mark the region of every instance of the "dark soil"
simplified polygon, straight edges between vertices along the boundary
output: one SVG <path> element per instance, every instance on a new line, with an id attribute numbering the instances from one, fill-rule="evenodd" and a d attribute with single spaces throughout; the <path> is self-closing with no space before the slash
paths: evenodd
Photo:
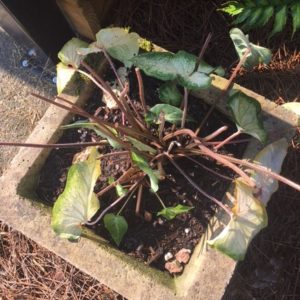
<path id="1" fill-rule="evenodd" d="M 156 213 L 162 209 L 161 205 L 155 195 L 144 189 L 140 217 L 135 216 L 136 196 L 131 199 L 122 213 L 129 224 L 129 228 L 120 246 L 120 250 L 135 258 L 161 270 L 164 270 L 164 255 L 170 251 L 173 256 L 183 248 L 193 250 L 206 228 L 208 222 L 214 213 L 215 207 L 213 203 L 201 195 L 191 187 L 183 176 L 171 166 L 166 165 L 165 170 L 167 175 L 165 180 L 160 183 L 159 194 L 167 206 L 175 206 L 181 204 L 194 207 L 190 212 L 178 216 L 170 222 L 161 217 L 157 217 Z M 37 191 L 40 198 L 45 202 L 52 205 L 63 190 L 65 185 L 67 171 L 71 164 L 74 154 L 81 149 L 55 149 L 51 153 L 41 172 L 39 185 Z M 194 163 L 182 158 L 178 163 L 198 185 L 216 198 L 221 199 L 230 181 L 222 180 Z M 96 185 L 96 192 L 107 186 L 108 176 L 118 177 L 131 165 L 129 160 L 120 160 L 120 157 L 111 157 L 102 160 L 101 165 L 102 173 Z M 229 125 L 228 135 L 235 130 L 235 126 L 226 118 L 218 112 L 214 112 L 208 123 L 203 128 L 202 137 L 222 126 Z M 198 122 L 190 125 L 194 130 L 204 117 L 209 107 L 200 100 L 191 97 L 189 101 L 189 115 Z M 96 137 L 88 130 L 67 130 L 59 142 L 77 142 L 89 141 Z M 151 106 L 158 101 L 156 91 L 160 81 L 144 78 L 146 101 Z M 233 177 L 229 171 L 206 158 L 199 158 L 200 162 L 217 172 Z M 115 122 L 120 122 L 120 115 L 119 111 L 109 112 L 104 107 L 100 112 L 99 117 Z M 99 93 L 97 92 L 87 105 L 86 109 L 92 114 L 99 106 Z M 106 207 L 117 197 L 114 191 L 106 194 L 101 199 L 101 209 Z M 244 145 L 240 144 L 238 148 L 234 145 L 227 146 L 224 151 L 232 153 L 238 157 L 243 153 Z M 111 241 L 111 238 L 101 222 L 92 228 L 103 237 Z M 131 99 L 138 99 L 135 79 L 131 78 Z M 108 146 L 103 146 L 100 152 L 107 153 L 115 151 Z M 111 212 L 117 213 L 123 204 L 123 202 Z M 75 115 L 74 121 L 78 119 Z M 220 139 L 225 137 L 221 135 Z"/>

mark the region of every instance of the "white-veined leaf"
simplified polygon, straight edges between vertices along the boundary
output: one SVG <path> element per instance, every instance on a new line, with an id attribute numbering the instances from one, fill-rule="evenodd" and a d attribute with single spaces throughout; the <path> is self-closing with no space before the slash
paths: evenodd
<path id="1" fill-rule="evenodd" d="M 133 63 L 129 60 L 137 55 L 139 51 L 139 43 L 138 41 L 140 37 L 137 33 L 130 33 L 124 29 L 119 27 L 110 28 L 102 29 L 96 34 L 96 43 L 98 47 L 103 48 L 108 52 L 110 56 L 120 61 L 127 67 L 131 67 Z"/>
<path id="2" fill-rule="evenodd" d="M 57 73 L 57 79 L 56 83 L 57 89 L 57 93 L 60 94 L 70 81 L 75 72 L 75 70 L 62 63 L 58 63 L 56 67 Z"/>
<path id="3" fill-rule="evenodd" d="M 244 64 L 245 68 L 252 68 L 257 65 L 262 64 L 267 64 L 271 61 L 272 55 L 271 51 L 268 49 L 254 44 L 249 42 L 248 36 L 245 35 L 240 29 L 236 28 L 230 30 L 230 36 L 234 44 L 236 50 L 240 59 L 244 56 L 244 55 L 248 48 L 250 51 Z"/>
<path id="4" fill-rule="evenodd" d="M 234 91 L 230 97 L 228 101 L 228 105 L 230 109 L 237 126 L 241 131 L 250 135 L 258 139 L 263 143 L 265 143 L 267 139 L 267 134 L 264 128 L 261 118 L 261 107 L 259 102 L 254 99 L 249 97 L 241 92 Z"/>
<path id="5" fill-rule="evenodd" d="M 287 139 L 283 138 L 279 140 L 270 144 L 263 149 L 258 153 L 254 159 L 254 162 L 262 166 L 264 166 L 276 173 L 279 174 L 281 171 L 282 164 L 287 153 L 288 145 Z M 272 194 L 277 191 L 278 187 L 278 182 L 277 180 L 265 175 L 260 172 L 256 172 L 251 176 L 255 181 L 258 188 L 258 192 L 256 192 L 256 197 L 266 206 L 271 197 Z"/>
<path id="6" fill-rule="evenodd" d="M 263 228 L 267 226 L 268 219 L 264 205 L 257 199 L 253 195 L 252 188 L 245 184 L 241 178 L 235 180 L 235 196 L 236 202 L 233 209 L 234 215 L 224 229 L 213 239 L 207 242 L 210 246 L 218 250 L 236 260 L 243 260 L 245 256 L 248 246 L 257 233 Z"/>
<path id="7" fill-rule="evenodd" d="M 78 68 L 81 62 L 84 58 L 84 56 L 83 55 L 79 55 L 78 50 L 81 48 L 87 47 L 88 45 L 87 43 L 77 38 L 73 38 L 65 44 L 58 54 L 58 56 L 62 63 L 66 65 L 70 65 L 75 68 Z"/>
<path id="8" fill-rule="evenodd" d="M 89 156 L 87 160 L 78 162 L 71 166 L 68 172 L 67 180 L 65 188 L 62 194 L 58 198 L 54 205 L 52 212 L 52 218 L 51 225 L 54 231 L 61 237 L 73 240 L 78 240 L 82 231 L 82 225 L 91 219 L 96 213 L 100 207 L 100 205 L 97 197 L 93 190 L 96 182 L 101 173 L 99 160 L 97 158 L 99 154 L 95 147 L 91 147 Z"/>

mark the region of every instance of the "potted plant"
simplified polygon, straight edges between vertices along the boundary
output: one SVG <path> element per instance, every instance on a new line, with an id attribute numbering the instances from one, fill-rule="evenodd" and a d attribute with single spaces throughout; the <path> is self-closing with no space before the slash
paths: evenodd
<path id="1" fill-rule="evenodd" d="M 250 67 L 260 62 L 267 63 L 271 55 L 267 49 L 251 44 L 238 28 L 230 32 L 241 61 L 222 92 L 220 92 L 220 78 L 213 75 L 222 73 L 222 69 L 209 66 L 202 59 L 209 37 L 198 58 L 181 50 L 176 54 L 159 51 L 139 54 L 139 36 L 119 28 L 102 29 L 97 35 L 97 41 L 89 45 L 77 39 L 73 39 L 65 45 L 59 55 L 62 62 L 58 66 L 58 91 L 77 72 L 87 77 L 102 90 L 108 110 L 107 119 L 99 117 L 97 111 L 91 114 L 61 94 L 53 104 L 85 119 L 64 126 L 63 129 L 84 128 L 94 131 L 94 141 L 67 145 L 54 143 L 49 145 L 51 139 L 57 140 L 58 126 L 66 121 L 67 113 L 63 114 L 44 139 L 45 143 L 27 143 L 18 145 L 34 147 L 75 147 L 90 146 L 77 156 L 69 170 L 65 189 L 53 207 L 52 226 L 58 235 L 77 241 L 81 234 L 90 238 L 72 246 L 54 238 L 50 230 L 39 239 L 46 246 L 86 270 L 129 298 L 158 298 L 159 293 L 169 299 L 188 297 L 194 299 L 209 298 L 214 299 L 221 296 L 224 286 L 234 267 L 234 261 L 202 246 L 206 243 L 235 259 L 242 259 L 250 242 L 257 232 L 268 224 L 265 207 L 271 195 L 277 188 L 278 180 L 290 185 L 299 190 L 299 186 L 278 174 L 287 149 L 287 141 L 279 131 L 288 128 L 288 136 L 292 133 L 291 126 L 296 124 L 298 118 L 282 109 L 276 110 L 283 116 L 274 135 L 274 117 L 270 116 L 272 105 L 251 92 L 232 86 L 236 73 L 241 66 Z M 194 207 L 182 203 L 166 204 L 159 193 L 161 182 L 167 178 L 170 166 L 194 189 L 220 207 L 218 214 L 211 221 L 183 274 L 174 279 L 156 270 L 150 270 L 142 264 L 133 261 L 84 228 L 98 224 L 102 218 L 113 242 L 119 246 L 128 228 L 128 222 L 122 215 L 125 206 L 136 192 L 136 204 L 134 213 L 145 220 L 158 217 L 168 221 L 190 213 Z M 222 164 L 238 175 L 233 184 L 234 195 L 227 194 L 227 203 L 222 202 L 199 186 L 198 182 L 179 164 L 179 160 L 189 160 L 197 164 L 197 157 L 204 157 Z M 205 121 L 195 126 L 196 121 L 188 112 L 190 93 L 199 94 L 208 101 L 213 99 L 212 107 L 204 118 L 206 122 L 214 107 L 219 107 L 229 113 L 237 126 L 237 130 L 220 141 L 213 140 L 227 130 L 226 126 L 216 128 L 206 136 L 198 137 Z M 38 150 L 30 154 L 25 150 L 14 160 L 12 170 L 3 181 L 19 178 L 21 182 L 17 182 L 17 194 L 12 190 L 4 193 L 5 198 L 32 197 L 32 190 L 42 163 L 45 159 L 46 150 Z M 260 147 L 269 142 L 259 153 L 251 153 L 254 163 L 219 152 L 222 148 L 242 133 L 250 134 L 259 141 Z M 108 191 L 116 189 L 116 199 L 102 208 L 94 190 L 101 172 L 100 161 L 116 155 L 123 163 L 123 171 L 116 173 L 119 177 L 108 177 L 97 193 L 101 200 Z M 98 74 L 84 58 L 87 54 L 101 52 L 116 79 L 111 86 Z M 145 99 L 144 86 L 140 68 L 148 75 L 165 82 L 159 88 L 159 96 L 162 102 L 149 107 Z M 137 78 L 140 102 L 132 101 L 125 69 L 117 70 L 113 59 L 121 61 L 127 69 L 134 65 Z M 166 268 L 172 273 L 180 273 L 184 264 L 189 260 L 191 249 L 186 249 L 172 258 L 166 259 Z M 23 213 L 23 218 L 38 219 L 43 224 L 50 220 L 48 215 L 41 221 L 40 211 L 25 201 L 26 208 L 17 211 L 18 218 Z M 148 200 L 156 199 L 163 206 L 160 210 L 146 214 L 141 212 L 141 203 L 148 188 Z M 16 224 L 16 210 L 4 209 L 8 223 Z M 28 226 L 23 227 L 26 234 L 36 239 L 40 231 L 31 223 L 32 232 L 28 233 Z M 96 251 L 94 256 L 81 261 L 84 252 Z M 128 291 L 127 284 L 136 280 L 136 291 Z M 105 153 L 100 154 L 96 147 L 109 143 Z M 112 116 L 111 109 L 117 117 L 115 122 L 107 122 Z M 53 109 L 44 116 L 44 123 L 53 113 Z M 239 165 L 252 169 L 251 173 L 246 172 Z M 216 276 L 216 289 L 210 282 Z M 262 123 L 261 107 L 266 121 Z M 206 283 L 205 287 L 198 287 L 201 281 Z M 25 162 L 21 161 L 28 155 L 32 156 Z M 122 274 L 122 268 L 127 270 L 130 274 Z M 91 240 L 100 241 L 100 247 Z M 155 281 L 155 286 L 145 294 Z M 46 98 L 37 96 L 43 100 L 52 102 Z M 250 148 L 258 143 L 250 143 Z M 19 176 L 15 176 L 17 166 Z M 153 257 L 160 254 L 154 251 Z M 218 268 L 218 275 L 213 271 Z M 224 223 L 226 227 L 220 230 Z"/>

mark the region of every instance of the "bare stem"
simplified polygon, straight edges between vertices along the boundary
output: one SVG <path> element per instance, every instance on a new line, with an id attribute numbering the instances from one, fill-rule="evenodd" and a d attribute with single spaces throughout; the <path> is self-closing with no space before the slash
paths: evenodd
<path id="1" fill-rule="evenodd" d="M 252 163 L 248 161 L 239 159 L 225 155 L 218 154 L 222 157 L 226 158 L 227 160 L 237 164 L 239 164 L 250 168 L 265 175 L 275 179 L 282 182 L 287 185 L 297 190 L 298 191 L 300 191 L 300 185 L 278 174 L 263 166 Z"/>
<path id="2" fill-rule="evenodd" d="M 161 141 L 162 142 L 164 130 L 165 124 L 165 119 L 164 114 L 162 111 L 159 116 L 160 122 L 158 130 L 159 134 L 159 141 Z"/>
<path id="3" fill-rule="evenodd" d="M 228 142 L 232 141 L 235 138 L 241 134 L 241 130 L 239 130 L 237 131 L 228 137 L 223 141 L 214 147 L 215 152 L 216 151 L 225 145 L 229 143 Z"/>
<path id="4" fill-rule="evenodd" d="M 139 90 L 139 94 L 143 109 L 145 114 L 147 113 L 147 107 L 145 99 L 144 90 L 144 88 L 142 76 L 139 68 L 135 68 L 135 70 L 138 82 Z"/>
<path id="5" fill-rule="evenodd" d="M 136 204 L 135 215 L 138 216 L 140 215 L 140 208 L 142 199 L 143 189 L 143 185 L 141 184 L 138 189 L 137 199 Z"/>
<path id="6" fill-rule="evenodd" d="M 101 214 L 97 217 L 95 221 L 91 222 L 86 222 L 85 225 L 89 225 L 92 226 L 98 223 L 106 213 L 110 210 L 120 202 L 127 196 L 129 195 L 129 193 L 133 191 L 137 188 L 141 181 L 145 176 L 144 174 L 143 178 L 138 181 L 132 185 L 129 189 L 125 194 L 121 196 L 117 199 L 101 212 Z"/>
<path id="7" fill-rule="evenodd" d="M 200 166 L 204 169 L 221 178 L 225 180 L 232 181 L 233 179 L 229 177 L 219 173 L 208 167 L 196 160 L 189 156 L 184 155 L 185 158 L 191 161 Z"/>
<path id="8" fill-rule="evenodd" d="M 67 143 L 47 144 L 28 143 L 8 142 L 0 142 L 0 146 L 12 146 L 21 147 L 40 148 L 78 148 L 92 146 L 97 146 L 102 145 L 108 143 L 105 141 L 101 141 L 97 142 L 93 142 L 73 143 Z"/>
<path id="9" fill-rule="evenodd" d="M 181 128 L 184 128 L 185 126 L 186 119 L 187 115 L 188 103 L 188 97 L 189 93 L 187 88 L 184 88 L 183 106 L 183 110 L 181 124 Z"/>
<path id="10" fill-rule="evenodd" d="M 228 92 L 232 86 L 237 75 L 241 68 L 245 62 L 249 53 L 250 53 L 250 49 L 247 49 L 243 56 L 240 60 L 237 66 L 234 70 L 226 84 L 225 88 L 222 92 L 220 97 L 214 101 L 213 105 L 210 108 L 208 112 L 195 132 L 196 135 L 198 135 L 201 129 L 207 121 L 213 111 L 218 103 L 222 101 L 223 102 L 227 96 Z"/>
<path id="11" fill-rule="evenodd" d="M 201 61 L 210 42 L 212 37 L 212 33 L 209 33 L 201 50 L 197 59 L 196 64 L 195 71 L 197 70 Z"/>
<path id="12" fill-rule="evenodd" d="M 232 213 L 230 209 L 223 204 L 223 203 L 207 193 L 198 186 L 184 171 L 174 160 L 169 154 L 165 152 L 165 154 L 169 160 L 174 166 L 186 179 L 194 188 L 204 196 L 206 197 L 218 205 L 222 208 L 223 208 L 226 213 L 230 216 L 232 216 Z"/>
<path id="13" fill-rule="evenodd" d="M 213 132 L 209 135 L 203 138 L 201 138 L 201 141 L 204 142 L 210 141 L 221 134 L 227 130 L 228 130 L 228 126 L 223 126 L 221 127 L 215 131 Z"/>

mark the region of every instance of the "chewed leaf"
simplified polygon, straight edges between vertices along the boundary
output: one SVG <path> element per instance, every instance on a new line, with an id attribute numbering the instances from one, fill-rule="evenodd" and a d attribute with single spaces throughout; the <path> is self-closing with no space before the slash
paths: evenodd
<path id="1" fill-rule="evenodd" d="M 161 113 L 163 113 L 165 121 L 169 122 L 173 124 L 179 124 L 181 121 L 183 113 L 182 110 L 174 106 L 167 104 L 157 104 L 149 110 L 149 112 L 146 116 L 145 118 L 146 122 L 160 124 L 160 120 Z M 191 118 L 187 118 L 188 122 L 189 121 L 193 120 Z"/>
<path id="2" fill-rule="evenodd" d="M 155 171 L 153 170 L 145 159 L 136 153 L 135 152 L 131 152 L 131 157 L 134 164 L 146 174 L 147 174 L 150 180 L 151 188 L 154 192 L 157 192 L 159 187 L 158 184 L 158 178 Z"/>
<path id="3" fill-rule="evenodd" d="M 207 242 L 210 246 L 218 250 L 236 260 L 243 260 L 245 256 L 248 246 L 257 233 L 263 228 L 267 226 L 268 219 L 264 205 L 252 195 L 252 188 L 244 183 L 241 178 L 238 178 L 235 183 L 235 197 L 236 201 L 234 209 L 234 215 L 229 222 L 227 226 L 223 229 L 221 233 L 213 239 Z"/>
<path id="4" fill-rule="evenodd" d="M 87 160 L 76 163 L 69 168 L 67 179 L 66 186 L 62 194 L 58 198 L 53 207 L 51 225 L 54 231 L 61 237 L 73 240 L 78 240 L 82 231 L 82 225 L 93 217 L 100 207 L 99 201 L 93 191 L 97 179 L 100 175 L 100 163 L 97 159 L 99 154 L 95 147 L 91 147 L 90 150 L 90 154 Z"/>
<path id="5" fill-rule="evenodd" d="M 263 143 L 265 143 L 267 139 L 267 134 L 264 128 L 263 123 L 261 117 L 261 108 L 260 103 L 256 100 L 247 96 L 241 92 L 235 92 L 229 97 L 228 104 L 237 126 L 241 131 L 250 135 L 258 139 Z"/>
<path id="6" fill-rule="evenodd" d="M 193 207 L 186 206 L 179 204 L 177 206 L 173 207 L 166 207 L 157 213 L 157 216 L 162 216 L 168 220 L 172 220 L 173 219 L 178 215 L 189 212 Z"/>
<path id="7" fill-rule="evenodd" d="M 56 84 L 57 88 L 57 93 L 60 94 L 67 85 L 71 79 L 75 72 L 75 70 L 69 67 L 62 63 L 58 63 L 56 68 L 57 70 L 57 80 Z"/>
<path id="8" fill-rule="evenodd" d="M 258 164 L 266 167 L 272 171 L 279 174 L 281 171 L 282 164 L 287 153 L 288 145 L 287 139 L 283 138 L 279 140 L 270 144 L 263 149 L 258 153 L 254 159 L 254 162 Z M 277 191 L 278 187 L 278 182 L 277 180 L 263 174 L 263 173 L 256 172 L 251 176 L 255 181 L 258 187 L 258 191 L 255 196 L 260 199 L 265 206 L 270 199 L 272 194 Z"/>
<path id="9" fill-rule="evenodd" d="M 271 51 L 268 49 L 254 44 L 249 42 L 248 36 L 245 35 L 240 29 L 236 28 L 235 28 L 230 31 L 230 36 L 234 44 L 236 50 L 240 59 L 244 56 L 244 55 L 248 48 L 250 51 L 244 64 L 245 68 L 252 68 L 257 65 L 262 64 L 267 64 L 271 61 L 272 55 Z"/>
<path id="10" fill-rule="evenodd" d="M 119 246 L 124 236 L 128 229 L 128 225 L 125 218 L 123 216 L 111 214 L 106 214 L 104 217 L 104 223 L 105 227 L 109 232 L 111 236 L 115 243 Z"/>
<path id="11" fill-rule="evenodd" d="M 146 144 L 145 144 L 138 140 L 134 138 L 127 136 L 129 137 L 126 137 L 133 146 L 137 149 L 141 151 L 149 152 L 151 154 L 155 154 L 157 151 L 153 148 Z"/>
<path id="12" fill-rule="evenodd" d="M 101 29 L 96 35 L 96 43 L 100 48 L 104 48 L 112 57 L 120 61 L 127 67 L 131 67 L 132 63 L 130 59 L 137 55 L 139 50 L 139 45 L 138 41 L 140 37 L 137 33 L 128 33 L 125 29 L 117 27 L 113 27 L 115 28 L 111 28 Z"/>
<path id="13" fill-rule="evenodd" d="M 77 38 L 72 38 L 71 40 L 66 43 L 58 54 L 58 56 L 62 63 L 66 65 L 70 65 L 74 67 L 74 68 L 78 68 L 80 64 L 84 57 L 84 56 L 78 54 L 79 47 L 80 48 L 84 48 L 88 46 L 89 45 L 85 42 Z"/>
<path id="14" fill-rule="evenodd" d="M 159 91 L 158 90 L 160 100 L 165 103 L 174 106 L 179 106 L 182 101 L 183 96 L 182 96 L 177 87 L 175 83 L 169 81 L 160 86 Z"/>
<path id="15" fill-rule="evenodd" d="M 61 126 L 61 129 L 65 129 L 82 128 L 90 129 L 94 131 L 95 131 L 96 134 L 101 137 L 107 139 L 108 142 L 113 148 L 118 149 L 122 147 L 119 143 L 110 137 L 106 134 L 100 129 L 98 124 L 87 121 L 80 121 L 67 125 Z M 117 136 L 117 132 L 112 128 L 107 127 L 107 129 L 111 131 L 111 133 Z"/>
<path id="16" fill-rule="evenodd" d="M 209 87 L 211 82 L 210 74 L 221 69 L 212 67 L 202 60 L 200 61 L 198 69 L 196 70 L 197 57 L 185 51 L 180 51 L 175 54 L 168 52 L 157 52 L 141 54 L 133 58 L 132 60 L 135 65 L 140 68 L 148 75 L 164 81 L 171 80 L 177 80 L 179 84 L 189 89 L 201 89 Z"/>

